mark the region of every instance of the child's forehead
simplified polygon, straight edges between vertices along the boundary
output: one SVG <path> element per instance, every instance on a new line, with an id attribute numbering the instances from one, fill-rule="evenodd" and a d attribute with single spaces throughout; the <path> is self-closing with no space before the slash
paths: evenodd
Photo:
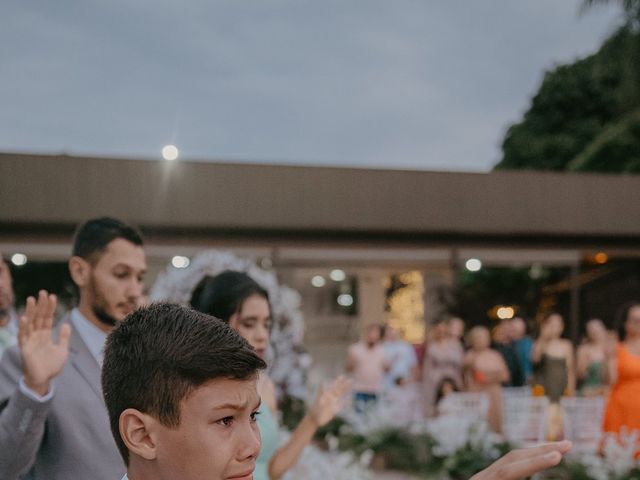
<path id="1" fill-rule="evenodd" d="M 257 390 L 257 378 L 241 379 L 218 378 L 210 380 L 196 387 L 185 400 L 185 403 L 197 406 L 215 409 L 216 408 L 255 408 L 255 404 L 259 401 L 259 396 Z"/>

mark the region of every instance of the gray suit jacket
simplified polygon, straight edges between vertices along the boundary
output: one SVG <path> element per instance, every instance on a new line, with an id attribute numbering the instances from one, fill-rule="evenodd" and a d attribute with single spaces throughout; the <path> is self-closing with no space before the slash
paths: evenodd
<path id="1" fill-rule="evenodd" d="M 22 394 L 18 388 L 18 382 L 22 374 L 21 359 L 16 345 L 5 351 L 0 364 L 0 480 L 28 479 L 33 480 L 111 480 L 123 478 L 125 468 L 111 434 L 108 417 L 101 393 L 99 366 L 78 334 L 74 331 L 71 336 L 69 357 L 62 371 L 54 381 L 55 394 L 49 402 L 39 403 Z"/>

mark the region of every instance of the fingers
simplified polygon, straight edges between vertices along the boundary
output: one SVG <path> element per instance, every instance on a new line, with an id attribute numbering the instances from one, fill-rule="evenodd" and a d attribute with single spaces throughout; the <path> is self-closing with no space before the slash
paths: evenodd
<path id="1" fill-rule="evenodd" d="M 570 441 L 566 441 L 548 443 L 533 447 L 515 450 L 512 451 L 501 459 L 505 461 L 514 462 L 543 455 L 554 452 L 558 452 L 562 455 L 566 453 L 570 450 L 572 445 Z"/>
<path id="2" fill-rule="evenodd" d="M 345 394 L 350 390 L 352 385 L 352 381 L 343 375 L 340 375 L 336 380 L 336 390 L 339 396 L 341 396 Z"/>
<path id="3" fill-rule="evenodd" d="M 510 452 L 489 467 L 472 478 L 475 480 L 492 480 L 496 478 L 503 480 L 515 480 L 520 478 L 527 477 L 537 472 L 557 465 L 561 460 L 563 455 L 571 449 L 571 442 L 567 441 L 561 441 L 524 449 L 515 450 Z"/>
<path id="4" fill-rule="evenodd" d="M 57 299 L 55 295 L 49 295 L 46 290 L 39 290 L 37 301 L 32 297 L 27 298 L 27 308 L 25 315 L 29 320 L 30 330 L 51 329 L 53 325 L 53 319 L 57 303 Z"/>
<path id="5" fill-rule="evenodd" d="M 45 290 L 40 290 L 38 294 L 38 298 L 36 303 L 36 307 L 35 316 L 33 320 L 33 328 L 36 330 L 41 329 L 43 326 L 45 313 L 46 311 L 48 302 L 47 293 Z"/>
<path id="6" fill-rule="evenodd" d="M 33 320 L 35 315 L 36 307 L 36 301 L 34 297 L 31 296 L 27 298 L 25 313 L 21 316 L 19 324 L 18 340 L 20 344 L 28 337 L 33 329 Z"/>
<path id="7" fill-rule="evenodd" d="M 533 455 L 518 461 L 513 462 L 509 462 L 503 465 L 498 466 L 493 474 L 492 478 L 498 478 L 502 480 L 514 480 L 530 476 L 538 472 L 556 465 L 562 460 L 562 454 L 556 450 L 546 453 Z"/>
<path id="8" fill-rule="evenodd" d="M 19 322 L 18 341 L 21 345 L 30 336 L 33 331 L 41 329 L 45 329 L 52 330 L 54 316 L 57 304 L 57 298 L 54 294 L 50 295 L 44 290 L 39 291 L 37 300 L 33 296 L 27 297 L 25 312 L 21 317 Z"/>
<path id="9" fill-rule="evenodd" d="M 25 315 L 21 316 L 19 321 L 18 338 L 18 343 L 22 349 L 24 343 L 30 334 L 30 325 L 29 318 Z"/>
<path id="10" fill-rule="evenodd" d="M 51 329 L 53 325 L 53 319 L 57 304 L 57 297 L 52 294 L 48 296 L 45 306 L 44 318 L 42 323 L 42 327 L 47 329 Z"/>
<path id="11" fill-rule="evenodd" d="M 64 323 L 60 329 L 59 335 L 59 339 L 58 343 L 60 347 L 65 348 L 63 349 L 68 350 L 69 346 L 69 340 L 72 330 L 70 324 Z"/>
<path id="12" fill-rule="evenodd" d="M 316 397 L 316 398 L 317 403 L 322 398 L 326 391 L 324 385 L 320 384 L 318 390 Z"/>
<path id="13" fill-rule="evenodd" d="M 339 375 L 334 381 L 329 389 L 334 395 L 339 397 L 345 394 L 349 390 L 351 386 L 351 382 L 348 378 L 343 375 Z"/>

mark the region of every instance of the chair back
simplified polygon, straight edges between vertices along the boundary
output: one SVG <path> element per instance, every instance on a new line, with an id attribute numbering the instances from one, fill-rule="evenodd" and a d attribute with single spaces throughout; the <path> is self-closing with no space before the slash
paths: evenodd
<path id="1" fill-rule="evenodd" d="M 515 444 L 524 447 L 532 446 L 544 442 L 547 419 L 547 412 L 549 404 L 548 398 L 543 396 L 542 397 L 522 395 L 507 395 L 503 397 L 503 432 L 506 439 Z"/>
<path id="2" fill-rule="evenodd" d="M 593 397 L 563 397 L 560 403 L 564 411 L 563 422 L 565 438 L 572 441 L 574 451 L 587 452 L 596 452 L 599 450 L 602 437 L 602 427 L 605 403 L 603 396 L 595 396 Z"/>

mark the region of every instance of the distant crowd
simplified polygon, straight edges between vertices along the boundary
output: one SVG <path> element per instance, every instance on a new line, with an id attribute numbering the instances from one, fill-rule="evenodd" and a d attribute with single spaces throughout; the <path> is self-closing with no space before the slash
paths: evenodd
<path id="1" fill-rule="evenodd" d="M 362 340 L 349 348 L 346 370 L 354 377 L 353 399 L 357 409 L 362 410 L 378 402 L 396 403 L 404 401 L 406 416 L 414 418 L 435 416 L 441 413 L 443 401 L 452 392 L 484 392 L 489 400 L 487 421 L 495 432 L 502 432 L 502 392 L 505 387 L 530 388 L 533 396 L 546 396 L 552 406 L 558 405 L 562 397 L 572 396 L 589 397 L 602 396 L 607 399 L 603 427 L 606 432 L 618 432 L 623 428 L 640 430 L 640 404 L 634 401 L 640 394 L 640 302 L 630 302 L 619 309 L 616 330 L 608 331 L 601 319 L 593 318 L 586 321 L 583 339 L 575 350 L 571 341 L 563 338 L 564 320 L 559 313 L 548 313 L 537 326 L 538 335 L 535 339 L 530 334 L 527 322 L 520 317 L 500 321 L 492 330 L 483 326 L 467 327 L 464 320 L 455 317 L 435 323 L 428 328 L 424 345 L 414 346 L 402 339 L 402 333 L 391 326 L 368 325 L 364 330 Z M 557 432 L 550 432 L 551 439 L 561 436 L 561 427 L 556 425 Z"/>

